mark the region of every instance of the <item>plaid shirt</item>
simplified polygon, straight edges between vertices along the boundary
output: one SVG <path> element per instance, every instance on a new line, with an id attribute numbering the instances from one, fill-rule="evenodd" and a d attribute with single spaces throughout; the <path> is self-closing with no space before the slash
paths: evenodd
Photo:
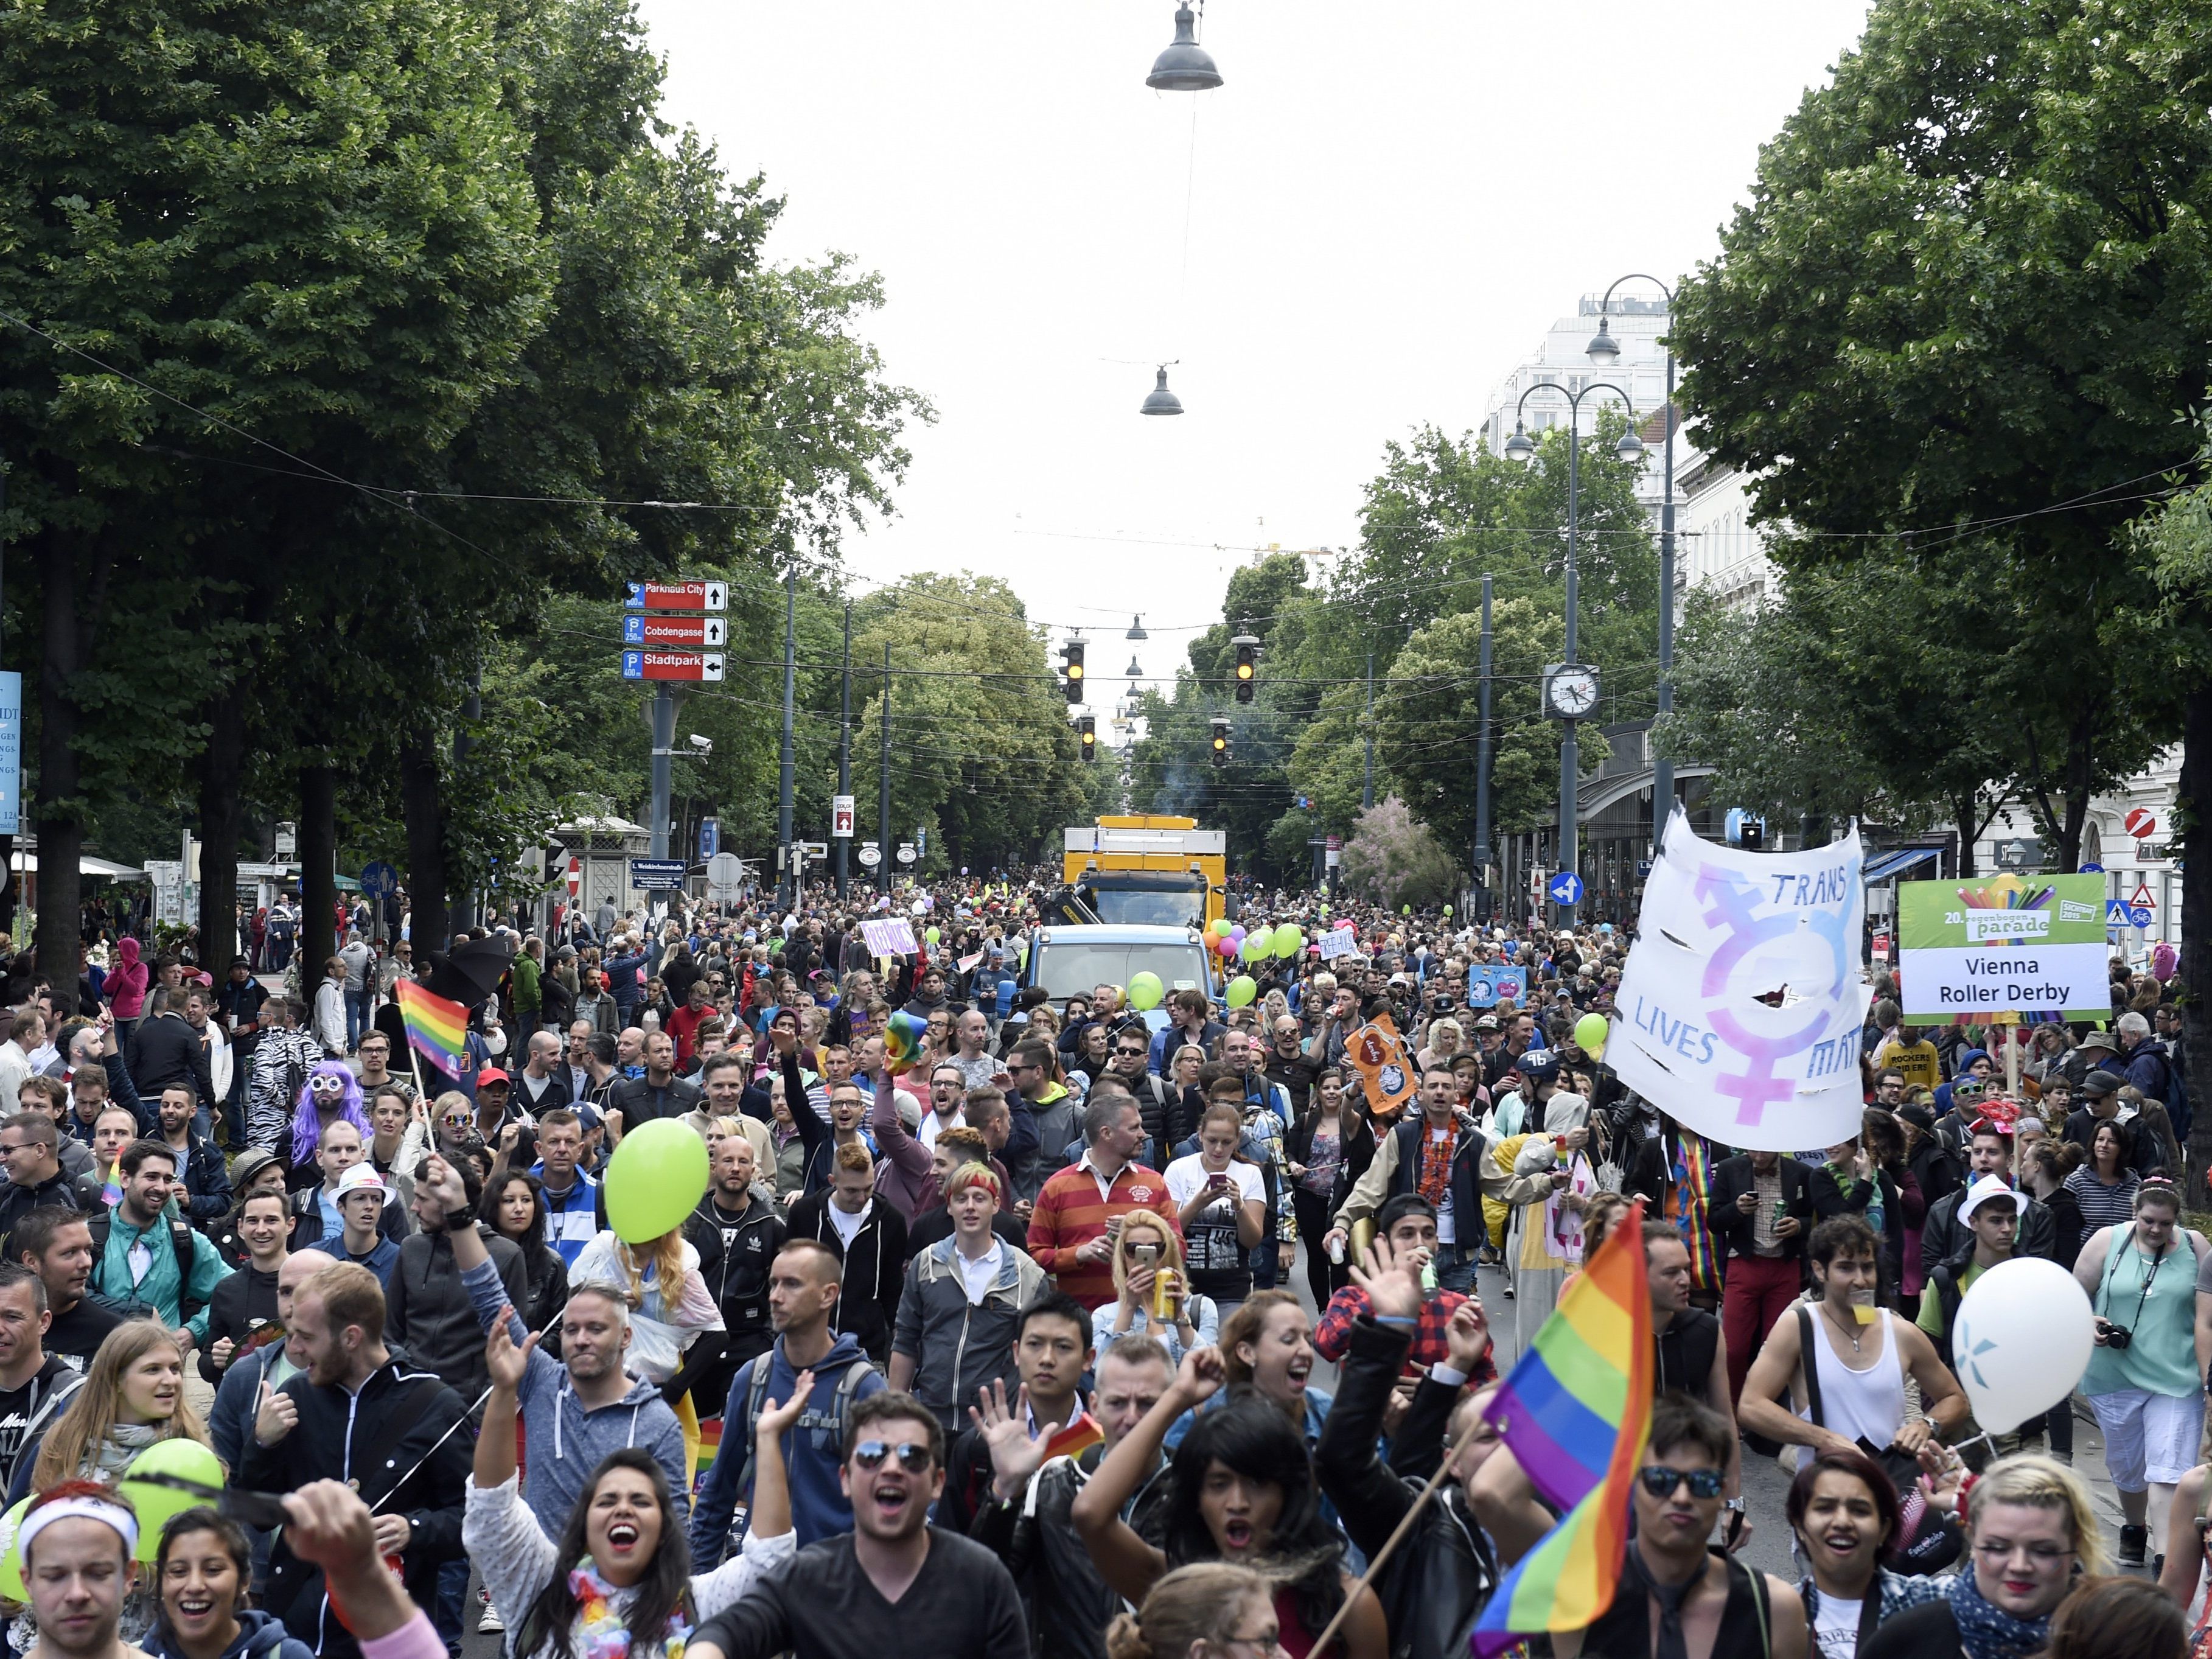
<path id="1" fill-rule="evenodd" d="M 1441 1290 L 1422 1302 L 1407 1362 L 1408 1366 L 1423 1368 L 1436 1363 L 1450 1363 L 1446 1332 L 1451 1313 L 1469 1298 L 1459 1292 Z M 1339 1363 L 1347 1350 L 1351 1329 L 1357 1320 L 1373 1312 L 1368 1291 L 1355 1285 L 1336 1291 L 1312 1334 L 1315 1350 L 1332 1363 Z M 1498 1374 L 1491 1351 L 1486 1350 L 1469 1380 L 1478 1387 L 1497 1381 Z"/>

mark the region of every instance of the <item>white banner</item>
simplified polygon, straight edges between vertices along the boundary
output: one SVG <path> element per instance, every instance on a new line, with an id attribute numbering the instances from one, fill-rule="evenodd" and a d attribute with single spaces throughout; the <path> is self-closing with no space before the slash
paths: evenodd
<path id="1" fill-rule="evenodd" d="M 1358 942 L 1355 930 L 1349 927 L 1333 929 L 1321 936 L 1318 941 L 1320 960 L 1326 962 L 1355 952 Z"/>
<path id="2" fill-rule="evenodd" d="M 1862 848 L 1855 825 L 1845 840 L 1793 854 L 1753 854 L 1701 841 L 1678 809 L 1644 891 L 1636 941 L 1626 963 L 1605 1058 L 1626 1085 L 1693 1130 L 1734 1148 L 1790 1152 L 1830 1146 L 1859 1133 L 1863 1105 L 1858 1061 L 1860 1034 L 1871 993 L 1857 966 L 1864 901 Z"/>
<path id="3" fill-rule="evenodd" d="M 919 946 L 909 922 L 902 916 L 885 920 L 863 921 L 860 926 L 864 940 L 873 955 L 879 958 L 917 954 Z"/>

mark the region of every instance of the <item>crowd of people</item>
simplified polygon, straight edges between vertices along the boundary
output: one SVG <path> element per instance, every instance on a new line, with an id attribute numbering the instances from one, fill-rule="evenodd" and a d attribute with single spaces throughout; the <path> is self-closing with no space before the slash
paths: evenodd
<path id="1" fill-rule="evenodd" d="M 17 1653 L 411 1659 L 483 1631 L 526 1656 L 975 1654 L 1117 1659 L 1457 1654 L 1496 1588 L 1559 1524 L 1489 1413 L 1502 1366 L 1528 1348 L 1593 1251 L 1641 1212 L 1655 1392 L 1617 1594 L 1583 1628 L 1534 1639 L 1561 1655 L 2180 1655 L 2199 1643 L 2211 1479 L 2201 1448 L 2212 1334 L 2212 1247 L 2185 1222 L 2189 1076 L 2172 981 L 2117 968 L 2108 1024 L 1910 1028 L 1876 965 L 1858 1134 L 1794 1155 L 1718 1146 L 1620 1087 L 1581 1020 L 1609 1013 L 1629 942 L 1605 926 L 1556 933 L 1248 891 L 1247 925 L 1296 925 L 1297 947 L 1249 963 L 1249 1001 L 1185 987 L 1149 1010 L 1114 983 L 1056 998 L 1020 981 L 1042 920 L 1034 886 L 968 881 L 901 894 L 919 949 L 879 959 L 836 896 L 563 916 L 542 933 L 493 923 L 422 952 L 419 972 L 490 949 L 504 967 L 471 1003 L 463 1075 L 417 1059 L 392 987 L 418 974 L 414 942 L 349 926 L 313 983 L 270 921 L 221 975 L 125 938 L 73 988 L 21 982 L 0 1066 L 0 1441 L 27 1598 L 5 1636 Z M 1984 1435 L 1957 1381 L 1957 1312 L 1979 1275 L 2030 1254 L 2072 1271 L 2098 1316 L 2096 1354 L 2072 1397 L 2038 1420 Z M 708 1185 L 684 1223 L 648 1240 L 610 1227 L 605 1180 L 624 1133 L 665 1118 L 705 1142 Z M 141 1556 L 127 1474 L 147 1447 L 181 1437 L 211 1449 L 234 1497 L 168 1519 Z M 2077 1402 L 2096 1425 L 2124 1521 L 2108 1540 L 2072 1463 Z M 1744 1465 L 1782 1455 L 1795 1472 L 1781 1513 L 1753 1514 Z M 1759 1528 L 1787 1530 L 1801 1571 L 1787 1580 L 1743 1564 Z M 1383 1099 L 1363 1032 L 1395 1042 L 1411 1097 Z"/>

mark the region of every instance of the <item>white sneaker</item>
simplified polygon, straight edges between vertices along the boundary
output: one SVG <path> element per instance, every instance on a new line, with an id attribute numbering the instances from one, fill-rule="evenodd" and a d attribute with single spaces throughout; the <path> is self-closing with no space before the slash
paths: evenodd
<path id="1" fill-rule="evenodd" d="M 493 1633 L 503 1633 L 507 1628 L 496 1607 L 487 1601 L 477 1627 L 478 1632 Z"/>

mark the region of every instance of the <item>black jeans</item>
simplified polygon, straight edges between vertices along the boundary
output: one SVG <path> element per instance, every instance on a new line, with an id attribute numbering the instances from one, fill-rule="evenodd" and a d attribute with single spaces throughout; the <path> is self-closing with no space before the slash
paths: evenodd
<path id="1" fill-rule="evenodd" d="M 1299 1187 L 1292 1189 L 1293 1207 L 1299 1234 L 1305 1248 L 1307 1268 L 1316 1313 L 1325 1310 L 1334 1292 L 1349 1283 L 1349 1266 L 1331 1263 L 1321 1242 L 1331 1225 L 1331 1208 L 1326 1198 Z"/>

